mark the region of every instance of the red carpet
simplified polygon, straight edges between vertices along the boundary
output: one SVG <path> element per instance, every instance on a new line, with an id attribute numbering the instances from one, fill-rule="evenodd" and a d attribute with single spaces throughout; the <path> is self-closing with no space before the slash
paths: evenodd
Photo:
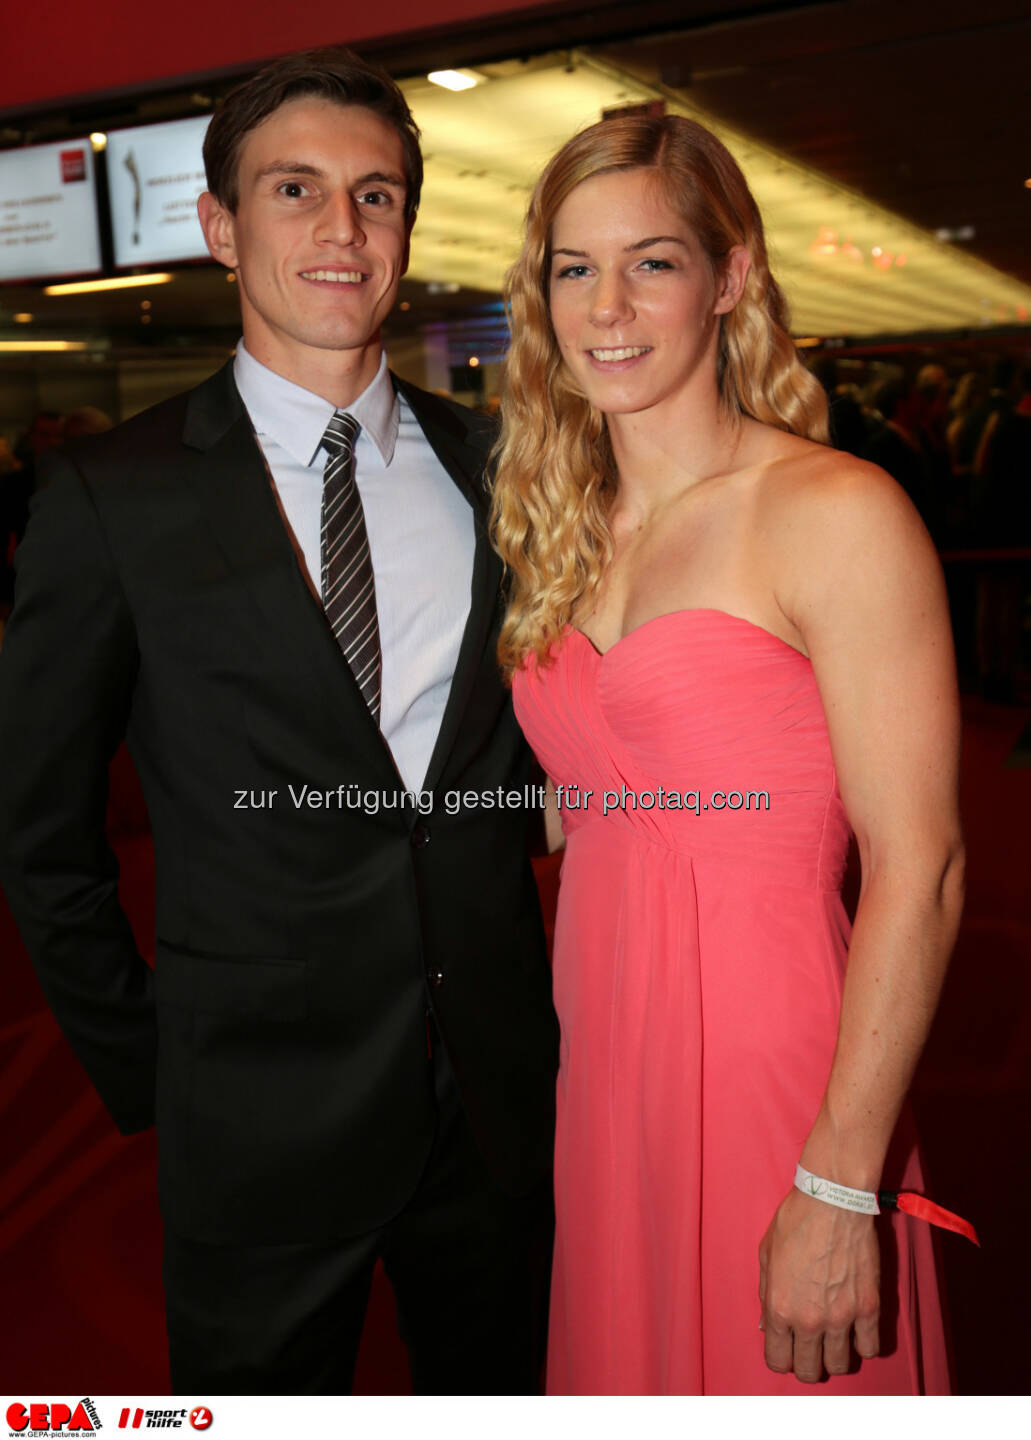
<path id="1" fill-rule="evenodd" d="M 965 700 L 963 800 L 969 858 L 967 912 L 945 996 L 914 1094 L 934 1198 L 975 1221 L 983 1249 L 946 1234 L 941 1249 L 954 1338 L 958 1390 L 967 1394 L 1023 1393 L 1031 1328 L 1027 1307 L 1028 1249 L 1024 1234 L 1031 1113 L 1031 921 L 1027 829 L 1031 806 L 1031 767 L 1006 768 L 1030 712 Z M 0 1180 L 0 1279 L 8 1322 L 0 1390 L 28 1397 L 55 1394 L 161 1394 L 168 1390 L 160 1283 L 160 1227 L 155 1196 L 153 1136 L 118 1138 L 50 1017 L 1 897 L 0 930 L 8 1002 L 0 1037 L 0 1103 L 5 1117 L 3 1174 Z M 152 856 L 136 780 L 122 758 L 117 762 L 111 823 L 122 864 L 122 892 L 143 950 L 152 948 Z M 355 1387 L 365 1394 L 408 1393 L 408 1377 L 389 1290 L 380 1272 L 375 1282 Z M 541 861 L 538 876 L 546 909 L 553 912 L 557 862 Z"/>

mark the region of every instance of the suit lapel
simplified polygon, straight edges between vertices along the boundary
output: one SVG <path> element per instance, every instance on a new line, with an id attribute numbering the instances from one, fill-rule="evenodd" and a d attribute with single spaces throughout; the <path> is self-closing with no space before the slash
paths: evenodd
<path id="1" fill-rule="evenodd" d="M 339 713 L 348 741 L 386 788 L 394 789 L 399 779 L 393 760 L 319 606 L 308 588 L 275 501 L 273 487 L 247 413 L 236 388 L 231 362 L 189 396 L 183 439 L 193 452 L 188 468 L 189 479 L 227 560 L 246 588 L 259 626 L 289 653 L 300 652 L 308 669 L 317 678 L 330 706 Z"/>

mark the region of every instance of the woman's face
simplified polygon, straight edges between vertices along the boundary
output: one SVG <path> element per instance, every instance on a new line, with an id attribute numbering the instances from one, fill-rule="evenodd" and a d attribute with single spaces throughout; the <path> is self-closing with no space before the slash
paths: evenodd
<path id="1" fill-rule="evenodd" d="M 747 273 L 746 253 L 738 247 L 723 275 L 717 275 L 693 230 L 666 200 L 652 170 L 640 169 L 605 173 L 582 182 L 560 206 L 553 225 L 549 301 L 553 329 L 565 363 L 586 397 L 605 414 L 631 414 L 677 404 L 695 394 L 712 396 L 715 387 L 719 316 L 734 307 Z"/>

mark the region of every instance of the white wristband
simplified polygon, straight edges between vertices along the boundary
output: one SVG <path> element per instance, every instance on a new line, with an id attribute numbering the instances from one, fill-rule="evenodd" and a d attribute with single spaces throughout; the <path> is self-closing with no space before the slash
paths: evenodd
<path id="1" fill-rule="evenodd" d="M 873 1215 L 880 1214 L 880 1209 L 876 1192 L 853 1189 L 816 1176 L 798 1164 L 794 1179 L 794 1186 L 805 1194 L 831 1205 L 858 1213 Z"/>

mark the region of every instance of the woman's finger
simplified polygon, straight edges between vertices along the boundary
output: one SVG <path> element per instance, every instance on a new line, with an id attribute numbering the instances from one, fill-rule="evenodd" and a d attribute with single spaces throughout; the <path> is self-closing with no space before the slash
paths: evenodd
<path id="1" fill-rule="evenodd" d="M 828 1375 L 839 1375 L 847 1373 L 851 1362 L 850 1329 L 827 1331 L 823 1338 L 823 1363 Z"/>
<path id="2" fill-rule="evenodd" d="M 814 1384 L 820 1381 L 823 1375 L 823 1333 L 814 1334 L 794 1331 L 794 1369 L 796 1377 L 800 1382 Z"/>
<path id="3" fill-rule="evenodd" d="M 879 1313 L 875 1312 L 872 1316 L 856 1318 L 855 1327 L 855 1348 L 861 1357 L 868 1358 L 878 1355 L 880 1351 L 879 1338 Z"/>
<path id="4" fill-rule="evenodd" d="M 764 1312 L 763 1320 L 764 1330 L 764 1356 L 767 1367 L 778 1373 L 787 1373 L 791 1371 L 793 1354 L 792 1331 L 774 1316 Z"/>

